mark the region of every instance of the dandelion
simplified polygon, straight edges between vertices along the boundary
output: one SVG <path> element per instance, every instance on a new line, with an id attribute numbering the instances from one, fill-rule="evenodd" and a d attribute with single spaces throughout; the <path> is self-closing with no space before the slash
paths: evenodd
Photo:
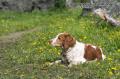
<path id="1" fill-rule="evenodd" d="M 56 77 L 59 79 L 65 79 L 59 76 Z"/>
<path id="2" fill-rule="evenodd" d="M 112 40 L 112 37 L 107 38 L 110 40 Z"/>
<path id="3" fill-rule="evenodd" d="M 110 61 L 114 60 L 113 59 L 109 57 L 108 60 Z"/>
<path id="4" fill-rule="evenodd" d="M 62 29 L 62 27 L 58 27 L 58 29 Z"/>
<path id="5" fill-rule="evenodd" d="M 36 41 L 32 43 L 32 45 L 36 45 L 38 43 Z"/>
<path id="6" fill-rule="evenodd" d="M 43 52 L 44 49 L 43 48 L 39 48 L 38 50 L 40 53 Z"/>
<path id="7" fill-rule="evenodd" d="M 6 75 L 8 73 L 5 72 L 4 74 Z"/>
<path id="8" fill-rule="evenodd" d="M 88 37 L 84 36 L 83 39 L 86 39 Z"/>
<path id="9" fill-rule="evenodd" d="M 54 48 L 55 51 L 57 51 L 57 48 Z"/>
<path id="10" fill-rule="evenodd" d="M 120 53 L 120 49 L 116 50 Z"/>
<path id="11" fill-rule="evenodd" d="M 50 65 L 52 63 L 49 62 L 47 62 L 43 65 Z"/>
<path id="12" fill-rule="evenodd" d="M 98 62 L 97 65 L 100 65 L 100 62 Z"/>
<path id="13" fill-rule="evenodd" d="M 58 55 L 60 55 L 60 52 L 57 52 Z"/>
<path id="14" fill-rule="evenodd" d="M 115 67 L 110 68 L 113 70 L 117 70 L 117 68 Z"/>
<path id="15" fill-rule="evenodd" d="M 24 77 L 24 74 L 21 74 L 20 76 L 21 78 Z"/>
<path id="16" fill-rule="evenodd" d="M 82 38 L 79 38 L 79 41 L 82 41 Z"/>
<path id="17" fill-rule="evenodd" d="M 25 57 L 28 58 L 28 56 Z"/>
<path id="18" fill-rule="evenodd" d="M 113 74 L 113 72 L 112 71 L 108 71 L 109 75 L 112 76 Z"/>

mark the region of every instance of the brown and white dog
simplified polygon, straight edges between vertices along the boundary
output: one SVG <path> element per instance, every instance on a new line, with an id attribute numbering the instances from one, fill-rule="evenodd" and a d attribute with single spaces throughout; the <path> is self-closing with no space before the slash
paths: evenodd
<path id="1" fill-rule="evenodd" d="M 60 46 L 62 48 L 62 52 L 61 55 L 63 56 L 64 60 L 63 62 L 66 62 L 70 64 L 67 66 L 71 67 L 72 65 L 76 65 L 82 63 L 93 60 L 104 60 L 105 58 L 104 53 L 103 55 L 102 49 L 96 46 L 88 44 L 85 44 L 81 42 L 79 42 L 69 34 L 64 32 L 65 33 L 60 33 L 54 38 L 50 40 L 50 44 L 53 46 Z M 63 61 L 61 60 L 57 60 L 59 61 L 55 61 L 54 63 L 59 63 Z"/>

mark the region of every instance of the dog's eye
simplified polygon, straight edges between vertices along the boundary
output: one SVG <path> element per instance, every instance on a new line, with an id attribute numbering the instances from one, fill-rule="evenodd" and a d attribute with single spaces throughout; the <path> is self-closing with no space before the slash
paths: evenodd
<path id="1" fill-rule="evenodd" d="M 62 38 L 58 37 L 59 40 Z"/>

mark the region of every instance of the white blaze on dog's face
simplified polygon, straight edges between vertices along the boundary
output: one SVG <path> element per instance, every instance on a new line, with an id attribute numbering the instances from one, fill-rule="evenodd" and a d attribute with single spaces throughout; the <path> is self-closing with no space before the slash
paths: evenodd
<path id="1" fill-rule="evenodd" d="M 62 42 L 62 40 L 60 39 L 62 39 L 61 35 L 65 34 L 63 33 L 59 33 L 56 37 L 50 40 L 50 42 L 52 46 L 61 46 Z"/>

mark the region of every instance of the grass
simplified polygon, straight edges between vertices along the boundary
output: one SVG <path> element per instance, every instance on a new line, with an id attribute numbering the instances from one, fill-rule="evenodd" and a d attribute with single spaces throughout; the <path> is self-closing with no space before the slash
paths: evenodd
<path id="1" fill-rule="evenodd" d="M 22 13 L 8 12 L 10 13 L 4 12 L 0 12 L 0 24 L 1 22 L 0 29 L 0 36 L 8 34 L 12 32 L 16 32 L 30 29 L 35 28 L 39 28 L 37 31 L 27 34 L 24 35 L 23 38 L 19 39 L 16 43 L 12 44 L 5 48 L 1 48 L 0 53 L 0 78 L 3 79 L 119 79 L 120 77 L 120 28 L 111 27 L 111 26 L 103 22 L 99 25 L 95 25 L 94 21 L 93 16 L 90 16 L 78 18 L 80 14 L 81 10 L 76 9 L 74 10 L 69 10 L 45 12 L 41 12 L 35 11 L 31 13 Z M 59 33 L 64 31 L 69 33 L 73 35 L 76 39 L 85 43 L 90 43 L 102 47 L 105 55 L 107 57 L 105 61 L 90 63 L 86 63 L 71 67 L 70 69 L 65 66 L 61 65 L 47 66 L 49 65 L 47 64 L 60 58 L 60 48 L 56 48 L 49 45 L 48 42 L 49 40 Z"/>

